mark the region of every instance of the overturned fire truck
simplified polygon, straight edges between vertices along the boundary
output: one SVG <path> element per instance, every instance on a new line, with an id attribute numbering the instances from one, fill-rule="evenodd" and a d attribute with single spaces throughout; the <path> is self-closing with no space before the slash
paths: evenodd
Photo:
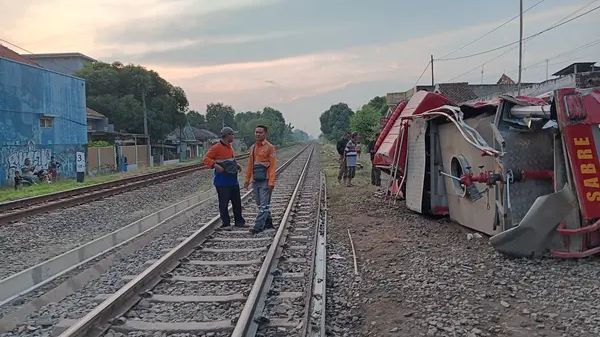
<path id="1" fill-rule="evenodd" d="M 489 235 L 492 246 L 499 252 L 513 256 L 539 256 L 549 254 L 565 258 L 586 257 L 600 252 L 600 114 L 600 87 L 565 88 L 556 90 L 543 97 L 502 96 L 491 101 L 481 101 L 456 106 L 444 96 L 433 92 L 419 91 L 407 102 L 400 102 L 390 116 L 376 144 L 375 165 L 390 174 L 391 180 L 390 192 L 404 198 L 409 209 L 424 214 L 445 215 L 464 226 Z"/>

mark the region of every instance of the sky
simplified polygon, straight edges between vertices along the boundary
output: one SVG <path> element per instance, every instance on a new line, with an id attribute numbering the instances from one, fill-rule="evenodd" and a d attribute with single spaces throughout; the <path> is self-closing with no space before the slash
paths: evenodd
<path id="1" fill-rule="evenodd" d="M 220 102 L 233 106 L 237 112 L 256 111 L 268 106 L 279 109 L 290 123 L 314 136 L 320 135 L 318 116 L 333 104 L 344 102 L 355 110 L 375 96 L 407 90 L 414 86 L 430 58 L 458 57 L 480 52 L 519 40 L 519 19 L 515 20 L 473 43 L 468 44 L 519 13 L 519 0 L 456 1 L 438 0 L 421 1 L 393 0 L 120 0 L 89 1 L 85 0 L 0 0 L 0 37 L 35 53 L 62 52 L 80 52 L 101 61 L 139 64 L 156 71 L 164 78 L 185 90 L 192 109 L 204 113 L 207 103 Z M 600 61 L 600 9 L 571 22 L 524 42 L 523 82 L 532 82 L 546 80 L 546 58 L 550 74 L 575 61 Z M 435 82 L 495 83 L 504 72 L 516 81 L 518 74 L 518 48 L 511 47 L 478 56 L 458 60 L 434 61 Z M 534 34 L 564 19 L 600 5 L 600 0 L 523 0 L 525 9 L 535 6 L 524 13 L 524 37 Z M 429 68 L 418 83 L 431 84 L 431 73 Z"/>

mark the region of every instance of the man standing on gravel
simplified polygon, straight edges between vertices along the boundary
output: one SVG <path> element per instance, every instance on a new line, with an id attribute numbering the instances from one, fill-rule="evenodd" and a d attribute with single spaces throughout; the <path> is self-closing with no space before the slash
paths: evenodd
<path id="1" fill-rule="evenodd" d="M 255 142 L 250 149 L 250 156 L 247 167 L 244 188 L 248 188 L 249 184 L 253 184 L 254 197 L 258 207 L 259 208 L 254 227 L 250 229 L 250 233 L 258 233 L 262 231 L 266 228 L 273 228 L 273 222 L 270 211 L 270 207 L 271 193 L 275 186 L 276 170 L 276 156 L 275 147 L 265 139 L 268 131 L 267 127 L 263 125 L 258 125 L 255 129 Z"/>
<path id="2" fill-rule="evenodd" d="M 347 178 L 346 177 L 347 170 L 344 152 L 346 146 L 350 138 L 350 132 L 346 132 L 342 138 L 338 141 L 336 145 L 337 151 L 339 155 L 339 160 L 340 166 L 339 164 L 338 181 L 340 183 Z"/>
<path id="3" fill-rule="evenodd" d="M 245 221 L 242 215 L 240 189 L 237 175 L 241 168 L 236 161 L 232 144 L 234 140 L 234 130 L 229 127 L 224 127 L 221 131 L 221 140 L 210 148 L 206 154 L 203 160 L 204 165 L 214 169 L 214 185 L 217 191 L 218 196 L 220 217 L 222 222 L 222 227 L 231 227 L 231 221 L 228 209 L 229 201 L 231 201 L 234 217 L 235 227 L 245 227 Z"/>
<path id="4" fill-rule="evenodd" d="M 358 133 L 353 133 L 350 138 L 345 147 L 344 152 L 345 160 L 347 167 L 346 176 L 343 180 L 346 182 L 346 186 L 352 187 L 352 180 L 354 177 L 357 164 L 357 158 L 360 153 L 360 148 L 358 144 Z"/>

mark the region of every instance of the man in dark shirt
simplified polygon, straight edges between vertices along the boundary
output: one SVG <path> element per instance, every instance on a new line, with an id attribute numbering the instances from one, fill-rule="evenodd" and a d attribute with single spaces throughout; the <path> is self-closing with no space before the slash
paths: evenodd
<path id="1" fill-rule="evenodd" d="M 56 160 L 54 156 L 51 156 L 51 160 L 49 164 L 48 165 L 48 172 L 50 176 L 52 181 L 55 181 L 57 177 L 58 173 L 58 168 L 60 168 L 61 164 Z"/>
<path id="2" fill-rule="evenodd" d="M 350 138 L 350 132 L 346 132 L 343 137 L 338 141 L 336 145 L 337 151 L 339 155 L 339 161 L 340 163 L 338 177 L 338 182 L 342 183 L 342 180 L 346 178 L 346 171 L 347 171 L 344 153 L 345 148 Z"/>
<path id="3" fill-rule="evenodd" d="M 234 217 L 234 222 L 236 227 L 245 227 L 245 220 L 242 214 L 242 207 L 240 189 L 237 174 L 241 169 L 235 158 L 234 150 L 232 146 L 234 139 L 234 130 L 229 127 L 224 127 L 221 131 L 221 140 L 210 148 L 206 154 L 203 160 L 204 165 L 214 170 L 214 183 L 218 196 L 220 217 L 222 222 L 222 227 L 228 228 L 231 225 L 231 221 L 228 209 L 229 202 L 231 201 Z"/>
<path id="4" fill-rule="evenodd" d="M 372 185 L 379 186 L 381 186 L 381 173 L 380 169 L 376 167 L 373 163 L 376 151 L 375 149 L 375 145 L 379 137 L 379 133 L 377 133 L 374 138 L 368 145 L 368 150 L 370 155 L 372 167 L 371 174 L 371 181 Z"/>

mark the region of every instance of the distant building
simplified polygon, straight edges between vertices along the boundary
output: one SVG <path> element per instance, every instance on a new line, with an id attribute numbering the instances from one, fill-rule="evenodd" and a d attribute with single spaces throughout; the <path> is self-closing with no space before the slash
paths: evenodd
<path id="1" fill-rule="evenodd" d="M 510 77 L 505 74 L 502 74 L 502 75 L 499 80 L 498 80 L 496 84 L 501 85 L 499 84 L 512 85 L 516 84 Z"/>
<path id="2" fill-rule="evenodd" d="M 90 108 L 86 108 L 86 114 L 88 133 L 101 132 L 114 132 L 114 125 L 110 124 L 108 118 L 102 114 Z"/>
<path id="3" fill-rule="evenodd" d="M 209 130 L 193 127 L 188 124 L 182 128 L 177 128 L 167 135 L 164 143 L 159 145 L 161 149 L 160 155 L 162 155 L 164 160 L 172 160 L 177 159 L 179 160 L 194 159 L 202 156 L 206 150 L 213 142 L 218 141 L 219 137 Z M 155 144 L 153 147 L 157 147 Z"/>
<path id="4" fill-rule="evenodd" d="M 552 75 L 560 77 L 568 75 L 581 73 L 586 72 L 593 72 L 600 69 L 600 67 L 595 67 L 595 62 L 577 62 L 570 65 L 560 70 Z"/>
<path id="5" fill-rule="evenodd" d="M 45 68 L 61 73 L 69 75 L 72 75 L 79 70 L 83 68 L 86 63 L 97 62 L 97 60 L 83 54 L 75 52 L 68 53 L 57 53 L 35 54 L 25 54 L 23 56 Z"/>
<path id="6" fill-rule="evenodd" d="M 0 185 L 11 184 L 16 170 L 21 170 L 25 159 L 29 158 L 38 169 L 46 169 L 51 156 L 55 156 L 62 165 L 59 173 L 63 176 L 72 177 L 76 176 L 76 152 L 85 152 L 87 137 L 85 86 L 84 80 L 41 68 L 33 61 L 20 57 L 15 52 L 9 52 L 2 46 L 0 56 Z"/>

